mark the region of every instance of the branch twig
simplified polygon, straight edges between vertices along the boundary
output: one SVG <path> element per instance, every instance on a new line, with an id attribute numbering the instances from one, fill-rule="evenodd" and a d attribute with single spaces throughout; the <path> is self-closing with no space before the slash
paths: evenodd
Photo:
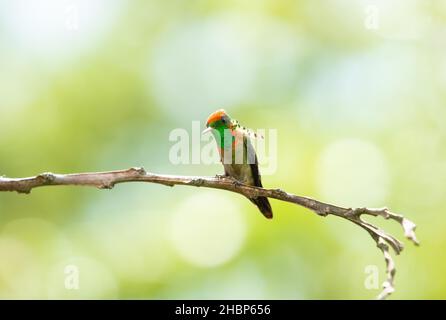
<path id="1" fill-rule="evenodd" d="M 383 230 L 363 220 L 362 216 L 368 215 L 396 221 L 402 226 L 405 236 L 415 244 L 419 244 L 415 234 L 416 224 L 400 215 L 391 212 L 386 208 L 377 209 L 361 208 L 346 208 L 340 207 L 309 198 L 288 193 L 279 189 L 265 189 L 241 184 L 229 178 L 219 176 L 211 177 L 178 176 L 168 175 L 161 175 L 147 172 L 142 168 L 132 168 L 125 170 L 91 173 L 65 174 L 43 173 L 37 176 L 25 178 L 12 178 L 0 177 L 0 191 L 15 191 L 19 193 L 30 193 L 34 187 L 68 185 L 77 186 L 90 186 L 102 189 L 112 189 L 115 184 L 127 182 L 144 182 L 162 184 L 168 186 L 181 185 L 212 188 L 238 193 L 247 197 L 263 196 L 300 205 L 313 211 L 321 216 L 334 215 L 348 220 L 359 226 L 368 232 L 375 242 L 377 246 L 383 253 L 386 264 L 387 279 L 383 284 L 383 290 L 377 299 L 384 299 L 394 291 L 394 279 L 396 268 L 388 247 L 392 247 L 397 255 L 403 250 L 403 244 L 398 240 Z"/>

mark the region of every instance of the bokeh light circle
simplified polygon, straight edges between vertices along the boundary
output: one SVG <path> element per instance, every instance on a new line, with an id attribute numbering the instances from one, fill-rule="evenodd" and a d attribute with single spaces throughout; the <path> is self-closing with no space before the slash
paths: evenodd
<path id="1" fill-rule="evenodd" d="M 317 165 L 317 184 L 320 195 L 326 201 L 336 203 L 341 205 L 358 206 L 366 204 L 369 206 L 377 206 L 382 205 L 388 195 L 390 180 L 388 165 L 383 153 L 374 145 L 366 141 L 355 139 L 347 139 L 334 142 L 327 146 L 320 156 Z"/>
<path id="2" fill-rule="evenodd" d="M 171 239 L 174 247 L 180 256 L 188 262 L 194 265 L 202 267 L 211 267 L 220 265 L 228 261 L 235 256 L 242 246 L 245 238 L 246 230 L 246 226 L 241 216 L 241 210 L 231 202 L 231 198 L 219 195 L 209 192 L 208 193 L 200 192 L 200 194 L 190 198 L 180 205 L 177 212 L 173 215 L 171 223 Z"/>

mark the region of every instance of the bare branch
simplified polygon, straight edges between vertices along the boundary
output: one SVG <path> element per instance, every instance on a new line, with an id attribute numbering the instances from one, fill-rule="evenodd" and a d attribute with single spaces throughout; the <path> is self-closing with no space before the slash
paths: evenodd
<path id="1" fill-rule="evenodd" d="M 104 189 L 112 189 L 117 183 L 132 182 L 144 182 L 160 184 L 168 186 L 181 185 L 219 189 L 241 194 L 249 198 L 253 197 L 262 196 L 296 204 L 309 209 L 321 216 L 334 215 L 348 220 L 359 226 L 368 232 L 375 242 L 377 246 L 383 253 L 386 264 L 387 279 L 383 284 L 383 290 L 377 299 L 384 299 L 394 291 L 395 265 L 390 253 L 389 246 L 398 254 L 403 250 L 403 244 L 397 239 L 383 230 L 361 219 L 362 215 L 378 216 L 396 221 L 402 226 L 405 236 L 416 245 L 420 244 L 415 235 L 416 224 L 400 215 L 391 212 L 386 208 L 377 209 L 361 208 L 345 208 L 329 204 L 306 197 L 291 194 L 279 189 L 265 189 L 242 184 L 230 178 L 221 176 L 207 177 L 161 175 L 147 172 L 142 168 L 131 168 L 126 170 L 103 172 L 71 174 L 63 174 L 43 173 L 37 176 L 25 178 L 12 178 L 0 177 L 0 191 L 15 191 L 19 193 L 30 193 L 33 188 L 45 186 L 89 186 Z"/>

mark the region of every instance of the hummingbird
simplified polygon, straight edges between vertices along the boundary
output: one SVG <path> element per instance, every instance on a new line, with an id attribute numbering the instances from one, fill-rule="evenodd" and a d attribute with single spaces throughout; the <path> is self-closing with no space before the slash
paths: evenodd
<path id="1" fill-rule="evenodd" d="M 224 169 L 224 176 L 231 177 L 237 182 L 252 186 L 262 187 L 261 177 L 258 166 L 258 159 L 251 141 L 252 136 L 257 137 L 256 133 L 252 133 L 244 127 L 241 126 L 237 120 L 231 119 L 224 109 L 220 109 L 211 114 L 208 118 L 206 124 L 206 128 L 203 133 L 211 132 L 215 139 Z M 254 197 L 248 199 L 255 204 L 266 218 L 271 219 L 273 215 L 271 206 L 267 197 Z"/>

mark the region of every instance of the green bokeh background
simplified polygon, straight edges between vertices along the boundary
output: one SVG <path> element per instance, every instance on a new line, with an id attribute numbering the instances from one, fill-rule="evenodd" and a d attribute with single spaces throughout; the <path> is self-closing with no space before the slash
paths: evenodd
<path id="1" fill-rule="evenodd" d="M 10 177 L 29 176 L 47 171 L 63 173 L 111 170 L 143 165 L 148 171 L 173 174 L 210 175 L 223 172 L 220 164 L 173 165 L 169 160 L 169 133 L 176 128 L 191 130 L 192 121 L 204 121 L 213 110 L 223 107 L 246 127 L 278 130 L 277 171 L 263 177 L 263 184 L 346 206 L 387 206 L 417 222 L 422 247 L 414 248 L 408 241 L 401 256 L 396 257 L 397 270 L 395 299 L 446 299 L 445 215 L 446 199 L 446 95 L 446 2 L 430 0 L 358 1 L 354 0 L 158 1 L 53 0 L 25 1 L 0 0 L 0 174 Z M 0 193 L 0 298 L 164 298 L 371 299 L 379 293 L 379 288 L 365 288 L 369 267 L 379 269 L 379 282 L 384 281 L 384 261 L 370 237 L 356 226 L 334 217 L 321 218 L 296 206 L 272 200 L 275 216 L 271 222 L 264 219 L 250 202 L 237 195 L 215 190 L 124 183 L 109 191 L 75 187 L 49 187 L 34 190 L 30 195 Z M 77 269 L 79 289 L 66 288 L 71 266 Z M 392 222 L 377 220 L 378 224 L 402 239 L 400 227 Z"/>

